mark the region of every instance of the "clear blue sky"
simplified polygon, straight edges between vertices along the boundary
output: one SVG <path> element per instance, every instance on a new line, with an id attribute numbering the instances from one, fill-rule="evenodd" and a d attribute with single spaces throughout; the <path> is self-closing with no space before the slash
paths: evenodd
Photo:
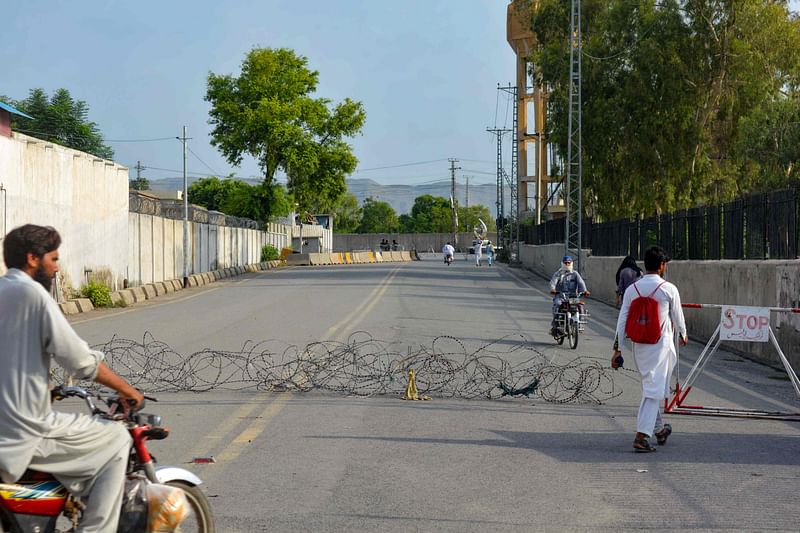
<path id="1" fill-rule="evenodd" d="M 325 0 L 139 1 L 133 2 L 30 0 L 6 3 L 3 8 L 4 29 L 0 33 L 1 93 L 20 100 L 34 87 L 43 87 L 49 94 L 63 86 L 90 106 L 90 119 L 98 123 L 121 164 L 133 167 L 139 159 L 145 167 L 181 170 L 183 154 L 178 140 L 144 143 L 110 142 L 114 140 L 161 138 L 179 135 L 186 124 L 190 138 L 189 172 L 249 175 L 260 174 L 256 162 L 247 159 L 240 168 L 232 168 L 209 142 L 208 103 L 203 100 L 208 72 L 238 74 L 241 61 L 252 47 L 288 47 L 307 57 L 312 68 L 320 71 L 319 95 L 338 101 L 347 97 L 363 102 L 368 117 L 362 134 L 351 141 L 362 169 L 434 160 L 438 162 L 383 170 L 360 170 L 352 177 L 368 177 L 383 183 L 417 183 L 449 178 L 447 157 L 461 158 L 459 177 L 474 175 L 474 182 L 493 182 L 496 146 L 486 127 L 495 125 L 499 83 L 506 84 L 514 80 L 514 56 L 504 37 L 507 0 Z M 151 169 L 143 174 L 151 180 L 181 174 Z M 500 126 L 506 118 L 506 98 L 500 94 Z"/>
<path id="2" fill-rule="evenodd" d="M 208 72 L 238 74 L 241 61 L 252 47 L 288 47 L 309 58 L 310 66 L 320 72 L 319 95 L 338 101 L 347 96 L 364 103 L 368 118 L 362 135 L 351 140 L 361 165 L 353 177 L 368 177 L 382 183 L 420 183 L 449 178 L 447 157 L 461 158 L 459 179 L 471 174 L 474 183 L 494 181 L 496 143 L 485 127 L 510 125 L 507 96 L 495 87 L 514 81 L 514 56 L 505 39 L 506 0 L 229 0 L 171 0 L 126 2 L 101 0 L 61 1 L 29 0 L 5 3 L 0 38 L 0 93 L 17 99 L 26 98 L 29 88 L 43 87 L 49 94 L 62 86 L 90 106 L 90 119 L 98 123 L 121 164 L 133 167 L 138 159 L 149 169 L 143 174 L 151 180 L 181 174 L 157 169 L 182 169 L 182 150 L 178 140 L 141 143 L 112 141 L 177 136 L 186 124 L 190 138 L 189 173 L 259 175 L 255 161 L 246 159 L 241 168 L 232 168 L 209 143 L 208 105 L 203 99 Z M 423 161 L 434 162 L 379 170 L 371 169 Z M 800 0 L 791 0 L 793 10 L 800 8 Z"/>

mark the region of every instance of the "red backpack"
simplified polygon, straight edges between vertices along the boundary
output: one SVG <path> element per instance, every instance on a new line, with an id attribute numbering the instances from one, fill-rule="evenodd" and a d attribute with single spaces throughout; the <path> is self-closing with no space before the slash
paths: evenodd
<path id="1" fill-rule="evenodd" d="M 652 297 L 660 288 L 666 282 L 664 281 L 656 287 L 652 293 L 648 296 L 642 296 L 635 284 L 633 286 L 639 296 L 631 302 L 626 322 L 625 329 L 626 336 L 636 343 L 645 344 L 655 344 L 661 339 L 661 325 L 659 319 L 659 302 Z"/>

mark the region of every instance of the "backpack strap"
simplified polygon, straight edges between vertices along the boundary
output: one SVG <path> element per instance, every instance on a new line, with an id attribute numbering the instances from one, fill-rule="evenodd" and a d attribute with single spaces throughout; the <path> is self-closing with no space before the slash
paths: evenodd
<path id="1" fill-rule="evenodd" d="M 638 296 L 642 297 L 641 296 L 641 294 L 639 290 L 638 291 L 637 283 L 633 283 L 632 285 L 636 291 Z"/>
<path id="2" fill-rule="evenodd" d="M 660 289 L 662 285 L 666 283 L 666 281 L 662 281 L 652 292 L 649 296 L 650 297 L 651 297 Z M 638 293 L 638 290 L 637 291 Z"/>

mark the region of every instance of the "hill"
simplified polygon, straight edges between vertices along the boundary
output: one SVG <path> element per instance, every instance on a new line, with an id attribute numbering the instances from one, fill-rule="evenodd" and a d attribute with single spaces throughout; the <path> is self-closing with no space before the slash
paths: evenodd
<path id="1" fill-rule="evenodd" d="M 347 179 L 348 190 L 362 203 L 366 198 L 371 197 L 387 202 L 393 207 L 398 214 L 409 213 L 416 197 L 428 194 L 446 198 L 450 198 L 450 182 L 446 180 L 420 185 L 386 185 L 380 184 L 370 179 Z M 469 191 L 469 205 L 485 205 L 494 215 L 496 198 L 496 185 L 492 183 L 470 184 Z M 155 191 L 172 191 L 183 190 L 183 177 L 150 180 L 150 188 Z M 456 195 L 460 205 L 465 205 L 466 195 L 465 184 L 462 182 L 457 184 Z M 247 183 L 254 185 L 259 183 L 259 179 L 243 179 Z M 189 177 L 188 181 L 189 185 L 201 178 Z"/>

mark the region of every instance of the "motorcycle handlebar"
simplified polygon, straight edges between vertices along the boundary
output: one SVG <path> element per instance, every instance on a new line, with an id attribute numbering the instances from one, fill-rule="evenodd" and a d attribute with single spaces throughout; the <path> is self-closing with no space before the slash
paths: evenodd
<path id="1" fill-rule="evenodd" d="M 93 414 L 109 414 L 99 409 L 98 409 L 94 401 L 95 398 L 105 400 L 106 404 L 111 408 L 115 405 L 120 405 L 120 398 L 116 395 L 103 397 L 101 394 L 91 392 L 81 387 L 73 386 L 63 386 L 59 385 L 51 390 L 51 401 L 58 401 L 70 397 L 77 397 L 83 399 Z M 145 395 L 143 400 L 136 410 L 136 412 L 140 411 L 145 405 L 145 400 L 158 401 L 156 398 Z M 131 409 L 129 414 L 134 414 Z M 133 405 L 129 402 L 129 406 Z"/>

